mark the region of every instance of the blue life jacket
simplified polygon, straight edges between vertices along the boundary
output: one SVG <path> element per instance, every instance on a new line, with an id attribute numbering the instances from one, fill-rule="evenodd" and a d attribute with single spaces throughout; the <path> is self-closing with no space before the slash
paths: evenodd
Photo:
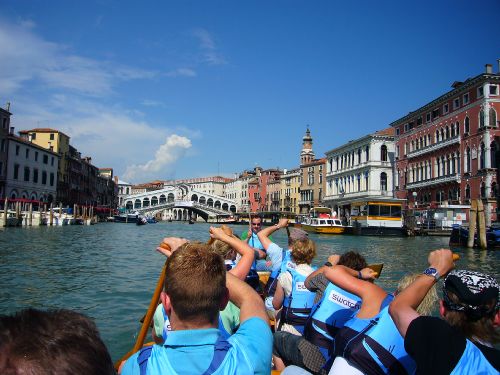
<path id="1" fill-rule="evenodd" d="M 304 338 L 319 348 L 324 357 L 328 360 L 332 353 L 335 352 L 335 336 L 338 331 L 361 307 L 361 299 L 357 296 L 348 292 L 330 282 L 324 291 L 321 299 L 313 308 L 310 317 L 307 321 L 304 331 Z"/>
<path id="2" fill-rule="evenodd" d="M 169 318 L 165 311 L 164 307 L 162 305 L 162 311 L 164 320 L 164 324 L 162 334 L 163 341 L 165 342 L 169 331 L 171 331 L 171 328 Z M 223 338 L 227 338 L 232 335 L 226 329 L 223 324 L 220 314 L 219 313 L 218 320 L 218 328 Z"/>
<path id="3" fill-rule="evenodd" d="M 214 345 L 214 354 L 211 362 L 208 368 L 202 375 L 210 375 L 217 371 L 220 366 L 224 360 L 228 351 L 233 346 L 221 335 L 219 335 Z M 153 348 L 153 346 L 149 346 L 141 349 L 137 358 L 140 370 L 140 375 L 146 375 L 147 371 L 147 364 Z"/>
<path id="4" fill-rule="evenodd" d="M 248 243 L 252 248 L 255 248 L 260 250 L 266 252 L 265 248 L 264 247 L 257 236 L 258 235 L 252 232 L 251 236 Z M 254 262 L 252 263 L 251 270 L 255 271 L 256 273 L 257 269 L 257 259 L 254 259 Z"/>
<path id="5" fill-rule="evenodd" d="M 340 329 L 335 338 L 336 346 L 335 354 L 341 356 L 365 374 L 413 374 L 416 370 L 416 364 L 412 358 L 408 355 L 404 348 L 404 340 L 397 329 L 388 311 L 388 306 L 394 297 L 389 294 L 382 303 L 380 312 L 375 317 L 368 319 L 360 319 L 355 316 L 345 323 L 344 327 Z"/>
<path id="6" fill-rule="evenodd" d="M 471 341 L 467 339 L 466 342 L 466 347 L 460 359 L 450 374 L 450 375 L 471 374 L 497 375 L 498 371 L 494 368 L 486 358 L 478 347 L 474 345 Z"/>
<path id="7" fill-rule="evenodd" d="M 265 291 L 268 296 L 274 296 L 278 280 L 277 279 L 280 274 L 285 272 L 290 269 L 296 269 L 296 264 L 292 261 L 291 256 L 291 250 L 284 250 L 283 248 L 282 255 L 282 260 L 281 264 L 279 268 L 271 272 L 270 276 L 266 284 Z"/>
<path id="8" fill-rule="evenodd" d="M 280 326 L 285 323 L 292 325 L 301 333 L 303 333 L 304 327 L 314 304 L 315 293 L 310 291 L 305 287 L 304 282 L 307 276 L 301 274 L 293 269 L 287 270 L 292 276 L 292 286 L 290 295 L 284 298 L 280 321 Z"/>

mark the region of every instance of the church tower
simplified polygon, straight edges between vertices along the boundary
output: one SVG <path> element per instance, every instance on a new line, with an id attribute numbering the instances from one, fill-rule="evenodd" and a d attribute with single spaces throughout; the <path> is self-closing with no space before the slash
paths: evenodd
<path id="1" fill-rule="evenodd" d="M 312 162 L 314 159 L 315 155 L 313 151 L 312 146 L 313 140 L 310 134 L 309 126 L 307 126 L 307 128 L 304 138 L 303 136 L 303 141 L 302 150 L 300 155 L 301 165 L 307 164 Z"/>

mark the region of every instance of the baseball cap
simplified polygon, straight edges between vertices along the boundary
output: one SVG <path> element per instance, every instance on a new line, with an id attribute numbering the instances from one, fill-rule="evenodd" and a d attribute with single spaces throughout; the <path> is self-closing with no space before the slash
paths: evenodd
<path id="1" fill-rule="evenodd" d="M 292 241 L 298 241 L 308 239 L 308 233 L 301 229 L 293 228 L 290 230 L 290 234 L 289 239 Z"/>

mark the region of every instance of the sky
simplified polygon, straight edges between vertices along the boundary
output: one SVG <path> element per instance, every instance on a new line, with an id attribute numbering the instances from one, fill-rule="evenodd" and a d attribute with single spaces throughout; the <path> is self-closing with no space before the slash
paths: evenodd
<path id="1" fill-rule="evenodd" d="M 500 56 L 498 17 L 500 10 L 500 0 L 386 1 L 282 0 L 270 1 L 122 1 L 106 0 L 92 1 L 0 0 L 0 106 L 10 101 L 11 123 L 17 131 L 41 127 L 59 129 L 71 137 L 70 143 L 100 168 L 111 167 L 121 180 L 136 183 L 160 179 L 177 179 L 222 175 L 230 177 L 253 167 L 290 169 L 298 167 L 303 135 L 309 125 L 317 158 L 349 141 L 388 127 L 390 123 L 450 90 L 452 83 L 483 73 L 485 64 L 490 63 L 498 72 L 497 61 Z"/>

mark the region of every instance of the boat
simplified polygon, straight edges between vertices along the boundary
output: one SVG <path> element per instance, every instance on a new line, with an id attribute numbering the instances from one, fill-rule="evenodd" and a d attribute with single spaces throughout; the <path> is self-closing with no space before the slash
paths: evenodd
<path id="1" fill-rule="evenodd" d="M 194 224 L 194 220 L 190 218 L 188 222 L 190 224 Z"/>
<path id="2" fill-rule="evenodd" d="M 4 226 L 11 227 L 20 225 L 21 223 L 20 219 L 17 217 L 17 213 L 16 212 L 12 210 L 8 210 L 6 214 L 6 218 L 5 222 L 4 219 L 5 211 L 1 211 L 0 214 L 0 222 L 5 224 L 4 225 Z"/>
<path id="3" fill-rule="evenodd" d="M 143 225 L 148 224 L 148 222 L 146 218 L 142 216 L 138 216 L 136 220 L 136 225 Z"/>
<path id="4" fill-rule="evenodd" d="M 467 247 L 468 238 L 469 236 L 469 229 L 460 225 L 456 224 L 452 226 L 452 229 L 449 242 L 449 246 L 458 246 Z M 487 248 L 491 249 L 496 248 L 500 248 L 500 227 L 496 226 L 486 228 L 486 236 Z M 478 237 L 476 232 L 474 238 L 474 247 L 480 247 Z"/>
<path id="5" fill-rule="evenodd" d="M 136 222 L 140 216 L 139 212 L 135 211 L 127 213 L 125 212 L 118 215 L 114 215 L 114 222 L 131 223 L 136 223 Z"/>
<path id="6" fill-rule="evenodd" d="M 218 224 L 237 224 L 238 222 L 238 218 L 236 218 L 233 216 L 229 216 L 227 217 L 217 217 L 216 222 Z"/>
<path id="7" fill-rule="evenodd" d="M 350 213 L 351 217 L 352 233 L 359 235 L 388 236 L 406 236 L 406 231 L 403 225 L 402 214 L 402 205 L 401 201 L 395 200 L 375 200 L 373 201 L 365 200 L 351 202 L 351 209 Z"/>
<path id="8" fill-rule="evenodd" d="M 148 217 L 146 218 L 147 222 L 147 223 L 152 224 L 159 222 L 155 219 L 157 218 L 152 217 Z"/>
<path id="9" fill-rule="evenodd" d="M 303 220 L 301 223 L 300 228 L 306 231 L 315 233 L 324 234 L 341 234 L 345 233 L 348 227 L 343 225 L 341 221 L 333 215 L 333 213 L 331 209 L 327 207 L 315 207 L 310 210 L 309 215 L 303 218 Z"/>

